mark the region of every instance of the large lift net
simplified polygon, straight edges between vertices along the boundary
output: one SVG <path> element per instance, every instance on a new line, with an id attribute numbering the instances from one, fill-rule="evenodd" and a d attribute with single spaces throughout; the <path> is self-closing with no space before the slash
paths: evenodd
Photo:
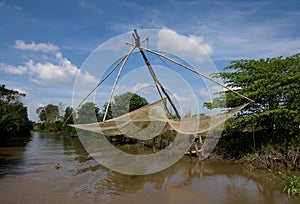
<path id="1" fill-rule="evenodd" d="M 156 75 L 145 53 L 146 52 L 156 55 L 181 67 L 205 78 L 251 102 L 254 102 L 251 99 L 203 74 L 197 70 L 171 58 L 157 51 L 146 48 L 141 45 L 146 39 L 141 40 L 136 30 L 132 33 L 135 43 L 126 43 L 132 46 L 128 53 L 104 76 L 97 85 L 79 104 L 67 120 L 71 117 L 90 95 L 116 70 L 120 66 L 119 70 L 110 94 L 109 100 L 107 104 L 104 116 L 101 122 L 85 124 L 75 124 L 70 126 L 80 129 L 97 133 L 107 136 L 113 136 L 124 135 L 141 140 L 146 140 L 151 139 L 158 135 L 162 134 L 167 131 L 173 130 L 181 134 L 190 135 L 195 135 L 199 134 L 204 135 L 223 124 L 226 120 L 233 116 L 250 103 L 248 103 L 214 115 L 198 115 L 181 117 L 176 107 L 171 98 Z M 141 55 L 147 66 L 161 99 L 153 103 L 133 111 L 112 119 L 106 120 L 107 113 L 117 84 L 122 71 L 129 57 L 135 49 L 139 49 Z M 174 113 L 173 115 L 166 107 L 167 102 L 169 103 Z"/>

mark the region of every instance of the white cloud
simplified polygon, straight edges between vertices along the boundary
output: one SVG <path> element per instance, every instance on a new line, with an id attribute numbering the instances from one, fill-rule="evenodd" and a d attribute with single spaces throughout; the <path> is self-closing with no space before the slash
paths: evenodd
<path id="1" fill-rule="evenodd" d="M 202 48 L 208 55 L 210 55 L 214 53 L 214 46 L 212 42 L 205 42 L 204 38 L 203 36 L 189 35 L 188 39 L 192 41 Z"/>
<path id="2" fill-rule="evenodd" d="M 55 53 L 59 51 L 59 47 L 51 43 L 38 43 L 32 42 L 27 44 L 22 40 L 17 40 L 14 47 L 21 50 L 38 51 L 45 53 L 46 53 L 50 52 Z"/>
<path id="3" fill-rule="evenodd" d="M 166 28 L 164 28 L 159 31 L 158 38 L 158 44 L 157 46 L 158 50 L 168 51 L 172 51 L 174 53 L 179 54 L 180 58 L 181 56 L 185 57 L 192 58 L 198 62 L 201 63 L 205 59 L 206 59 L 208 55 L 212 55 L 214 52 L 214 45 L 210 42 L 206 42 L 202 36 L 190 35 L 187 37 L 185 37 L 177 33 L 173 30 Z"/>
<path id="4" fill-rule="evenodd" d="M 36 106 L 36 108 L 43 107 L 47 105 L 46 103 L 38 103 Z"/>
<path id="5" fill-rule="evenodd" d="M 1 63 L 0 66 L 0 71 L 1 71 L 11 74 L 20 75 L 24 74 L 27 70 L 28 69 L 24 66 L 18 66 L 8 65 Z"/>
<path id="6" fill-rule="evenodd" d="M 59 51 L 55 57 L 57 63 L 56 64 L 48 62 L 40 62 L 36 63 L 32 60 L 28 60 L 24 66 L 17 66 L 2 64 L 0 66 L 0 70 L 10 74 L 22 75 L 25 74 L 29 76 L 29 81 L 40 84 L 59 84 L 70 85 L 74 83 L 76 76 L 78 81 L 79 82 L 85 84 L 94 84 L 98 82 L 98 81 L 94 76 L 87 72 L 80 72 L 80 70 L 66 58 L 65 59 Z"/>
<path id="7" fill-rule="evenodd" d="M 153 85 L 152 85 L 148 83 L 143 83 L 139 82 L 133 87 L 131 88 L 133 89 L 131 89 L 133 93 L 137 93 L 137 92 L 141 93 L 148 94 L 152 92 L 153 92 Z M 148 88 L 151 87 L 151 89 Z"/>

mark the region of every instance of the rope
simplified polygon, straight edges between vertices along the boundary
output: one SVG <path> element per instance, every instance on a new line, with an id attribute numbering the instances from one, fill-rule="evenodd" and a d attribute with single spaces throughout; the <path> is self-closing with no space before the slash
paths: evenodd
<path id="1" fill-rule="evenodd" d="M 255 101 L 251 99 L 236 91 L 228 87 L 213 79 L 192 68 L 181 63 L 166 56 L 160 53 L 154 51 L 150 49 L 142 47 L 142 49 L 143 49 L 149 52 L 162 57 L 182 67 L 199 75 L 217 84 L 226 89 L 231 91 L 236 94 L 246 99 L 251 102 L 253 102 Z"/>
<path id="2" fill-rule="evenodd" d="M 155 74 L 155 73 L 144 52 L 143 53 L 143 49 L 140 47 L 139 46 L 140 52 L 141 53 L 146 64 L 152 77 L 155 82 L 156 83 L 157 83 L 162 91 L 165 95 L 169 101 L 176 114 L 176 115 L 179 119 L 180 117 L 178 110 L 177 111 L 176 107 L 172 101 L 169 95 L 165 90 Z"/>

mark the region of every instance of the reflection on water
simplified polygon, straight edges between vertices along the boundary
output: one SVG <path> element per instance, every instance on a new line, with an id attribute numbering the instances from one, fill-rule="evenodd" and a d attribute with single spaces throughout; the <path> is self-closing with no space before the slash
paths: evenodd
<path id="1" fill-rule="evenodd" d="M 34 133 L 31 141 L 22 147 L 0 147 L 0 203 L 141 203 L 145 204 L 150 203 L 300 203 L 299 199 L 289 199 L 282 191 L 283 186 L 277 186 L 264 179 L 259 180 L 248 177 L 240 166 L 226 162 L 200 161 L 195 158 L 185 157 L 169 168 L 161 172 L 144 176 L 130 176 L 117 173 L 103 167 L 93 160 L 83 148 L 78 138 L 68 136 Z M 54 168 L 56 163 L 63 164 L 59 170 Z"/>

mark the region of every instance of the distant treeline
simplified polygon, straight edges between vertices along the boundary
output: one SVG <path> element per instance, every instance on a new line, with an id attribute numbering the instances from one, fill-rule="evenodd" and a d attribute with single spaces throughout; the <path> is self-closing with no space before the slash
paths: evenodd
<path id="1" fill-rule="evenodd" d="M 90 123 L 100 121 L 102 121 L 105 114 L 106 108 L 107 110 L 106 119 L 110 119 L 139 108 L 143 106 L 148 104 L 146 99 L 136 94 L 129 92 L 127 92 L 122 94 L 114 96 L 114 100 L 107 109 L 107 103 L 105 103 L 101 109 L 93 102 L 86 102 L 81 105 L 71 117 L 68 117 L 73 113 L 73 108 L 69 107 L 64 108 L 64 105 L 60 103 L 57 105 L 49 104 L 43 107 L 39 107 L 36 111 L 38 115 L 40 122 L 35 125 L 34 130 L 39 131 L 49 132 L 70 131 L 74 131 L 74 129 L 68 126 L 64 126 L 63 124 L 74 124 L 74 119 L 77 124 L 80 123 Z"/>

